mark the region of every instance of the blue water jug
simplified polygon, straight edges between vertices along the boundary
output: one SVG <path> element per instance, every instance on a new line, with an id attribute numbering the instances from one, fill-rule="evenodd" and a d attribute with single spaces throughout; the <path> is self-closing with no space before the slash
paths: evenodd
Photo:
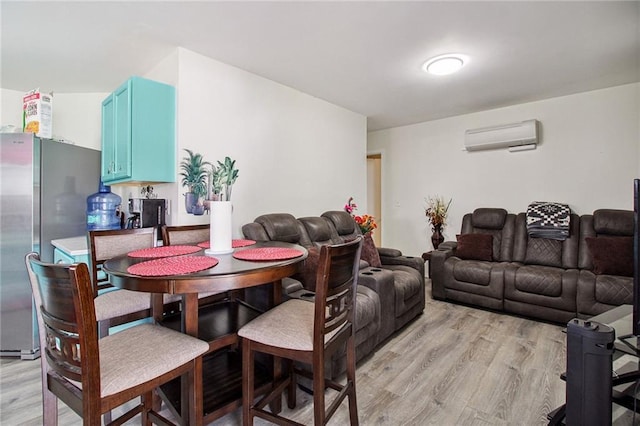
<path id="1" fill-rule="evenodd" d="M 104 183 L 100 182 L 99 192 L 93 194 L 87 197 L 87 209 L 86 213 L 87 221 L 87 230 L 121 229 L 121 197 L 115 194 L 110 191 L 110 186 L 104 185 Z"/>

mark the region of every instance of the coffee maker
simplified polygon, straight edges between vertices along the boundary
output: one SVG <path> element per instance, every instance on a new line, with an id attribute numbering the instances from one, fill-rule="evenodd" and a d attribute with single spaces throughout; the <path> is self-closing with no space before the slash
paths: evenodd
<path id="1" fill-rule="evenodd" d="M 161 234 L 160 227 L 166 224 L 165 220 L 166 212 L 166 199 L 129 198 L 128 210 L 130 215 L 127 221 L 127 228 L 141 228 L 158 226 L 158 238 L 161 238 Z"/>

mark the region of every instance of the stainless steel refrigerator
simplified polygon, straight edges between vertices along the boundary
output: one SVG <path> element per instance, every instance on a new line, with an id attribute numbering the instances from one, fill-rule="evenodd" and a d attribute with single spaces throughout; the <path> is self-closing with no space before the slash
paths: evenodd
<path id="1" fill-rule="evenodd" d="M 100 151 L 35 137 L 28 133 L 2 133 L 0 137 L 0 355 L 33 359 L 39 357 L 39 347 L 37 327 L 30 286 L 23 256 L 32 251 L 39 252 L 42 260 L 53 262 L 53 247 L 50 240 L 86 235 L 86 198 L 98 190 L 100 175 Z"/>

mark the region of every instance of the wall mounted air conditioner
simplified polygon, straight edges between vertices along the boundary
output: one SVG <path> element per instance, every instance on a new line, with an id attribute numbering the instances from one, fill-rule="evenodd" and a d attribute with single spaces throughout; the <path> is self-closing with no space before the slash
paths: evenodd
<path id="1" fill-rule="evenodd" d="M 467 151 L 472 151 L 492 149 L 517 147 L 527 145 L 531 145 L 528 149 L 535 149 L 535 146 L 538 142 L 538 121 L 533 119 L 520 122 L 476 129 L 466 131 L 464 144 Z"/>

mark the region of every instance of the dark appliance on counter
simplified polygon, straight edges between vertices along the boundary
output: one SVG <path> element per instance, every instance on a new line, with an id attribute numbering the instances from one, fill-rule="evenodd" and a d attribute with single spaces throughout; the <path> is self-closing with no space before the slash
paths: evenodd
<path id="1" fill-rule="evenodd" d="M 128 210 L 130 215 L 127 221 L 127 228 L 141 228 L 158 226 L 158 238 L 161 239 L 161 232 L 160 227 L 166 224 L 165 220 L 166 216 L 166 199 L 129 198 Z"/>
<path id="2" fill-rule="evenodd" d="M 0 138 L 0 355 L 32 359 L 37 358 L 40 352 L 36 318 L 33 309 L 32 294 L 24 259 L 25 255 L 32 251 L 38 252 L 43 261 L 53 262 L 54 250 L 50 240 L 82 236 L 86 235 L 86 198 L 95 191 L 100 178 L 100 151 L 37 137 L 30 133 L 1 133 Z"/>

